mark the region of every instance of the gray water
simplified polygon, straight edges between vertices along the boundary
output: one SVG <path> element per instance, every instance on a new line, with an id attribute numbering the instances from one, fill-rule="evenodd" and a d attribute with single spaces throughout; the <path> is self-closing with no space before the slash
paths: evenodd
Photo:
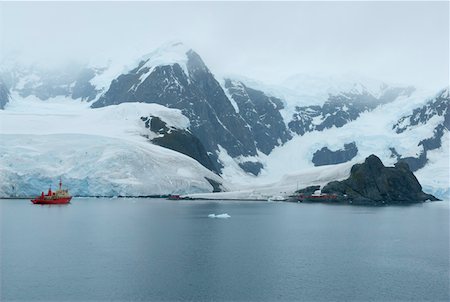
<path id="1" fill-rule="evenodd" d="M 56 206 L 33 205 L 28 200 L 0 200 L 1 222 L 1 300 L 87 301 L 114 300 L 140 301 L 169 300 L 290 300 L 303 301 L 324 300 L 357 301 L 428 300 L 449 301 L 449 202 L 429 203 L 404 207 L 368 207 L 281 203 L 172 201 L 156 199 L 74 199 L 70 205 Z M 232 215 L 230 219 L 215 219 L 206 217 L 211 213 Z"/>

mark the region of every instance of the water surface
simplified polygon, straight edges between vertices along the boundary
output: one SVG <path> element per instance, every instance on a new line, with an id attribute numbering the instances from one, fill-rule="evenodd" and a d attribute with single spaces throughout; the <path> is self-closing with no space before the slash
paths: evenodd
<path id="1" fill-rule="evenodd" d="M 43 300 L 47 301 L 128 300 L 148 301 L 161 300 L 307 300 L 376 301 L 449 300 L 449 202 L 428 203 L 404 207 L 367 207 L 280 203 L 242 202 L 171 201 L 158 199 L 75 199 L 68 206 L 39 206 L 25 200 L 0 200 L 1 222 L 1 300 Z M 227 219 L 207 218 L 211 214 L 228 213 L 231 217 Z"/>

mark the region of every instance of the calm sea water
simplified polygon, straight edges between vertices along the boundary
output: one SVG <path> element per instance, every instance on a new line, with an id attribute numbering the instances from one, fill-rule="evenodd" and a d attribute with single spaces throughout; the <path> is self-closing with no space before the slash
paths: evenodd
<path id="1" fill-rule="evenodd" d="M 169 201 L 156 199 L 74 199 L 69 206 L 35 206 L 26 200 L 0 200 L 1 222 L 1 300 L 88 301 L 112 300 L 143 301 L 166 300 L 290 300 L 359 301 L 424 300 L 449 301 L 449 202 L 437 202 L 404 207 L 373 207 L 335 206 L 316 204 Z M 227 213 L 232 217 L 227 219 L 212 219 L 207 215 Z"/>

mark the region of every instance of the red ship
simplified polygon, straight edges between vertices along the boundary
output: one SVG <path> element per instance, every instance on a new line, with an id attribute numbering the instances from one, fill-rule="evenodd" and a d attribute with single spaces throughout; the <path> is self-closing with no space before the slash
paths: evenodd
<path id="1" fill-rule="evenodd" d="M 50 187 L 46 196 L 43 191 L 41 195 L 31 200 L 34 204 L 68 204 L 72 198 L 69 193 L 67 189 L 62 189 L 62 185 L 61 178 L 59 184 L 59 189 L 54 192 L 53 193 Z"/>

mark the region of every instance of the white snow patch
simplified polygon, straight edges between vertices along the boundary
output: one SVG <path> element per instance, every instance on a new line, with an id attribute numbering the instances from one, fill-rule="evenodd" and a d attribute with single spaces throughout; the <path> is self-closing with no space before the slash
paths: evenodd
<path id="1" fill-rule="evenodd" d="M 251 176 L 243 171 L 238 165 L 238 161 L 232 158 L 228 153 L 225 148 L 219 145 L 218 159 L 222 163 L 224 167 L 221 174 L 224 179 L 228 179 L 236 181 L 236 188 L 240 187 L 240 183 L 243 181 L 249 177 L 254 177 L 256 176 Z"/>
<path id="2" fill-rule="evenodd" d="M 89 81 L 98 91 L 102 92 L 106 92 L 109 88 L 113 80 L 117 79 L 121 74 L 125 74 L 131 69 L 124 64 L 118 63 L 114 63 L 111 61 L 109 61 L 106 66 L 100 68 L 98 67 L 90 66 L 93 68 L 99 69 L 102 71 L 97 74 Z M 102 96 L 100 92 L 96 97 Z"/>
<path id="3" fill-rule="evenodd" d="M 157 66 L 163 66 L 170 65 L 179 64 L 189 81 L 189 72 L 187 67 L 187 63 L 188 59 L 187 54 L 191 49 L 182 43 L 180 42 L 170 42 L 165 44 L 154 51 L 142 57 L 140 61 L 147 61 L 138 69 L 141 70 L 146 68 L 150 69 L 139 78 L 141 82 L 151 74 Z"/>
<path id="4" fill-rule="evenodd" d="M 432 194 L 439 198 L 450 200 L 450 171 L 449 136 L 449 132 L 446 130 L 442 139 L 442 144 L 439 149 L 428 151 L 427 154 L 428 162 L 423 168 L 415 172 L 414 173 L 422 186 L 424 192 Z"/>
<path id="5" fill-rule="evenodd" d="M 224 219 L 232 217 L 226 213 L 223 214 L 209 214 L 208 217 L 211 218 L 220 218 Z"/>
<path id="6" fill-rule="evenodd" d="M 157 104 L 137 103 L 125 103 L 94 109 L 89 108 L 89 103 L 60 97 L 43 101 L 33 96 L 25 98 L 16 98 L 7 105 L 6 109 L 0 111 L 0 133 L 7 134 L 61 134 L 65 133 L 97 135 L 132 140 L 143 141 L 142 135 L 150 133 L 139 117 L 157 116 L 170 127 L 185 129 L 189 128 L 189 119 L 183 115 L 179 109 L 171 109 Z"/>

